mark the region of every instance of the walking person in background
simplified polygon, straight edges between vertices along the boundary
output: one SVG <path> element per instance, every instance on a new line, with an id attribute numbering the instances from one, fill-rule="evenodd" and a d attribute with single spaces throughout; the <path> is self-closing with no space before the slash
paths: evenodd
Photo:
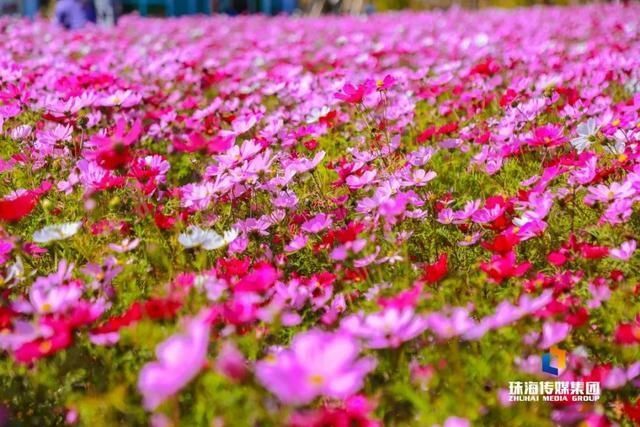
<path id="1" fill-rule="evenodd" d="M 118 3 L 114 0 L 94 0 L 95 13 L 96 17 L 96 21 L 99 25 L 108 26 L 113 26 L 117 23 L 118 9 Z"/>
<path id="2" fill-rule="evenodd" d="M 56 2 L 55 13 L 55 21 L 67 29 L 76 29 L 81 28 L 88 23 L 90 17 L 86 8 L 87 4 L 81 0 L 59 0 Z"/>
<path id="3" fill-rule="evenodd" d="M 68 29 L 76 29 L 81 28 L 90 22 L 96 23 L 106 26 L 115 26 L 117 19 L 117 13 L 116 2 L 113 0 L 95 0 L 95 2 L 90 0 L 58 0 L 56 4 L 55 13 L 55 19 L 59 24 Z"/>

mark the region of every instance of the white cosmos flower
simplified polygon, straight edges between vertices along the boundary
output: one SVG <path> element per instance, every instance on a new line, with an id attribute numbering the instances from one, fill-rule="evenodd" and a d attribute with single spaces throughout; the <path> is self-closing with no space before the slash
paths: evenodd
<path id="1" fill-rule="evenodd" d="M 231 228 L 230 230 L 224 232 L 224 240 L 227 245 L 233 242 L 239 235 L 239 231 L 235 228 Z"/>
<path id="2" fill-rule="evenodd" d="M 53 241 L 66 239 L 76 234 L 80 228 L 82 222 L 75 222 L 71 223 L 65 223 L 46 226 L 43 228 L 35 232 L 33 236 L 33 241 L 39 243 L 48 243 Z"/>
<path id="3" fill-rule="evenodd" d="M 598 131 L 599 127 L 595 119 L 591 118 L 585 122 L 578 125 L 576 130 L 578 135 L 578 137 L 571 140 L 571 145 L 580 153 L 589 147 L 593 142 L 592 140 Z"/>
<path id="4" fill-rule="evenodd" d="M 208 235 L 206 231 L 199 227 L 195 226 L 189 226 L 186 231 L 180 234 L 178 240 L 182 246 L 187 248 L 191 248 L 199 246 L 206 240 Z"/>
<path id="5" fill-rule="evenodd" d="M 201 242 L 201 247 L 206 250 L 214 250 L 223 247 L 225 243 L 223 236 L 214 231 L 208 230 L 206 232 L 206 236 L 202 243 Z"/>
<path id="6" fill-rule="evenodd" d="M 233 228 L 225 232 L 223 236 L 212 230 L 206 230 L 199 227 L 190 225 L 185 232 L 180 234 L 178 239 L 181 245 L 187 248 L 201 247 L 206 250 L 214 250 L 227 245 L 237 238 L 239 231 Z"/>
<path id="7" fill-rule="evenodd" d="M 605 151 L 615 155 L 620 155 L 624 153 L 626 149 L 626 145 L 627 137 L 624 132 L 620 128 L 614 133 L 612 142 L 604 146 Z"/>

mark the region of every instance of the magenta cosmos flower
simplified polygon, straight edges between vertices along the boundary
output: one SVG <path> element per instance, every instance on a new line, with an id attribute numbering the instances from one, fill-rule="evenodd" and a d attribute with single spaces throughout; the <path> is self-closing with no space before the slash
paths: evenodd
<path id="1" fill-rule="evenodd" d="M 283 403 L 297 405 L 309 403 L 318 396 L 324 396 L 342 399 L 349 397 L 362 388 L 365 376 L 377 365 L 373 358 L 359 358 L 359 347 L 353 338 L 343 333 L 331 333 L 318 330 L 312 330 L 296 336 L 289 348 L 271 354 L 256 364 L 256 376 L 263 385 L 280 399 Z"/>
<path id="2" fill-rule="evenodd" d="M 154 410 L 165 400 L 176 393 L 198 374 L 205 363 L 209 339 L 210 326 L 203 314 L 188 321 L 183 332 L 170 337 L 159 345 L 156 349 L 157 361 L 147 363 L 141 370 L 138 382 L 138 387 L 143 396 L 145 409 Z"/>

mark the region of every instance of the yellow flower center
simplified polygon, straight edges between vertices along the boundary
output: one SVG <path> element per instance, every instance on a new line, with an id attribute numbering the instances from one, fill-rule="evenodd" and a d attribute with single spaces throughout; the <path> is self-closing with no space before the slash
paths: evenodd
<path id="1" fill-rule="evenodd" d="M 46 340 L 41 343 L 38 348 L 41 353 L 48 353 L 52 348 L 52 344 L 50 340 Z"/>
<path id="2" fill-rule="evenodd" d="M 317 374 L 314 374 L 309 377 L 309 381 L 312 385 L 316 385 L 317 386 L 323 384 L 324 380 L 324 379 L 321 375 Z"/>

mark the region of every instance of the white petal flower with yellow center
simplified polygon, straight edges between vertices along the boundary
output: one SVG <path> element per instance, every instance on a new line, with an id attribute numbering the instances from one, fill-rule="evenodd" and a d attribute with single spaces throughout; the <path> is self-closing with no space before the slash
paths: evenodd
<path id="1" fill-rule="evenodd" d="M 35 232 L 33 236 L 33 242 L 45 244 L 54 241 L 66 239 L 76 234 L 79 230 L 81 226 L 81 222 L 74 222 L 72 223 L 65 223 L 46 226 L 43 228 Z"/>
<path id="2" fill-rule="evenodd" d="M 187 248 L 192 248 L 201 247 L 206 250 L 214 250 L 225 246 L 229 244 L 237 238 L 239 232 L 233 228 L 225 232 L 223 236 L 212 230 L 207 230 L 193 225 L 188 227 L 186 231 L 180 234 L 178 239 L 181 245 Z"/>

